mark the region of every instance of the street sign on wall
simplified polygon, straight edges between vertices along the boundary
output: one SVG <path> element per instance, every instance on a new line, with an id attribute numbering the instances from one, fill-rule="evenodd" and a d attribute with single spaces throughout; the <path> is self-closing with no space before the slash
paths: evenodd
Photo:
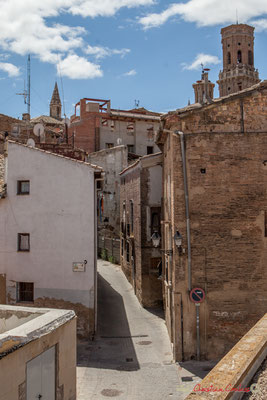
<path id="1" fill-rule="evenodd" d="M 190 294 L 190 298 L 192 302 L 196 303 L 200 303 L 204 301 L 205 297 L 205 293 L 203 289 L 201 288 L 195 288 L 191 290 Z"/>

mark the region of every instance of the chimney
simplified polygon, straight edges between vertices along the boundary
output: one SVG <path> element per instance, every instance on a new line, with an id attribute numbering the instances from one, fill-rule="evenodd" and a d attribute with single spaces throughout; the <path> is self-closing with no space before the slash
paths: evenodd
<path id="1" fill-rule="evenodd" d="M 30 121 L 30 114 L 28 113 L 23 113 L 22 116 L 22 120 L 25 121 Z"/>

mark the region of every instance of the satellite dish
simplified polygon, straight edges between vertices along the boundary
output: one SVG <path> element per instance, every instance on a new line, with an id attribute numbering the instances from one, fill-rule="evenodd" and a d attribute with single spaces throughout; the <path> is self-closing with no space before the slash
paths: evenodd
<path id="1" fill-rule="evenodd" d="M 39 123 L 35 125 L 33 129 L 33 133 L 37 136 L 39 137 L 43 135 L 44 131 L 44 126 L 40 123 Z"/>
<path id="2" fill-rule="evenodd" d="M 27 141 L 27 146 L 34 147 L 35 147 L 35 141 L 31 138 L 30 137 Z"/>
<path id="3" fill-rule="evenodd" d="M 67 126 L 69 127 L 70 125 L 70 119 L 66 117 L 65 117 L 64 121 Z"/>
<path id="4" fill-rule="evenodd" d="M 18 136 L 20 132 L 20 126 L 18 125 L 14 125 L 12 126 L 12 130 L 11 132 L 12 136 L 18 137 Z"/>
<path id="5" fill-rule="evenodd" d="M 121 145 L 122 144 L 122 140 L 123 139 L 119 138 L 117 140 L 117 145 Z"/>

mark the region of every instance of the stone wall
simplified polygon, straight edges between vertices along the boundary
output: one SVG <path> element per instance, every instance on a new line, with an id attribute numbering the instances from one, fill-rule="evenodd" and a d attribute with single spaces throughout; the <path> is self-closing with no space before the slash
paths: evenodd
<path id="1" fill-rule="evenodd" d="M 266 95 L 265 90 L 256 90 L 244 98 L 234 95 L 228 101 L 205 107 L 182 116 L 171 114 L 165 125 L 170 129 L 183 129 L 185 134 L 186 161 L 188 182 L 192 256 L 192 287 L 202 287 L 206 293 L 206 299 L 200 306 L 200 339 L 201 357 L 212 359 L 221 358 L 266 312 L 267 297 L 265 288 L 267 281 L 266 263 L 267 259 L 267 239 L 265 230 L 267 207 L 266 195 L 267 155 L 267 134 L 264 130 L 266 123 L 265 113 Z M 176 359 L 196 357 L 196 306 L 189 300 L 186 220 L 181 148 L 179 135 L 169 133 L 162 142 L 164 149 L 164 201 L 165 247 L 171 242 L 176 228 L 182 233 L 184 253 L 178 254 L 173 241 L 174 258 L 169 257 L 172 288 L 165 286 L 166 319 L 170 335 L 174 343 Z M 244 134 L 241 128 L 240 100 L 244 106 Z M 176 305 L 172 311 L 171 300 Z"/>

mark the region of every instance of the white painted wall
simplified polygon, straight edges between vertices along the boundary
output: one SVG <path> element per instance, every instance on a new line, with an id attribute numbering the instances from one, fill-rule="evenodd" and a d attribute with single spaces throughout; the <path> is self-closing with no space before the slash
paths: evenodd
<path id="1" fill-rule="evenodd" d="M 94 170 L 89 166 L 78 162 L 13 143 L 9 143 L 8 156 L 7 195 L 5 199 L 0 200 L 0 273 L 6 273 L 9 298 L 9 304 L 15 299 L 15 291 L 16 281 L 27 282 L 34 282 L 34 297 L 50 297 L 82 304 L 94 309 L 94 268 L 95 258 L 94 235 Z M 17 252 L 17 233 L 30 233 L 30 252 Z M 30 180 L 30 195 L 17 196 L 17 180 Z M 81 262 L 87 259 L 86 272 L 72 272 L 72 262 Z"/>

